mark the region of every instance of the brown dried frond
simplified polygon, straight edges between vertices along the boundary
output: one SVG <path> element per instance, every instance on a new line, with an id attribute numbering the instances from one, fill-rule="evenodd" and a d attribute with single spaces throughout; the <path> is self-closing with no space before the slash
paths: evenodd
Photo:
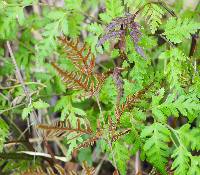
<path id="1" fill-rule="evenodd" d="M 83 168 L 83 172 L 84 170 L 85 175 L 91 175 L 95 174 L 95 169 L 93 167 L 89 167 L 86 161 L 84 161 L 82 166 Z"/>
<path id="2" fill-rule="evenodd" d="M 63 37 L 59 37 L 59 41 L 60 40 L 63 45 L 64 43 L 65 48 L 65 52 L 66 52 L 68 57 L 79 70 L 83 73 L 88 76 L 91 75 L 95 65 L 95 58 L 94 54 L 91 53 L 91 49 L 89 47 L 88 49 L 85 43 L 82 47 L 78 39 L 75 41 L 66 39 L 68 38 L 64 36 Z"/>
<path id="3" fill-rule="evenodd" d="M 129 129 L 126 129 L 123 131 L 117 133 L 112 136 L 112 140 L 110 141 L 115 142 L 117 140 L 121 137 L 127 134 L 132 130 L 128 128 Z"/>
<path id="4" fill-rule="evenodd" d="M 47 166 L 45 170 L 40 166 L 36 168 L 30 168 L 27 170 L 19 174 L 22 175 L 67 175 L 66 171 L 61 166 L 57 164 L 56 163 L 53 167 Z"/>
<path id="5" fill-rule="evenodd" d="M 94 145 L 95 142 L 99 139 L 100 139 L 100 138 L 103 134 L 102 130 L 103 131 L 104 130 L 101 129 L 97 130 L 97 131 L 94 136 L 91 137 L 83 142 L 79 145 L 78 146 L 78 147 L 74 149 L 74 151 L 79 150 L 79 149 L 88 147 Z"/>
<path id="6" fill-rule="evenodd" d="M 19 174 L 22 175 L 38 175 L 38 174 L 42 175 L 46 175 L 46 171 L 45 173 L 43 169 L 42 168 L 42 167 L 39 167 L 35 168 L 30 168 L 25 171 Z"/>
<path id="7" fill-rule="evenodd" d="M 90 125 L 86 122 L 83 128 L 81 125 L 80 120 L 81 119 L 77 119 L 77 124 L 76 128 L 73 128 L 71 125 L 69 120 L 63 121 L 65 122 L 59 121 L 57 122 L 53 125 L 46 125 L 42 124 L 38 125 L 38 128 L 43 129 L 45 132 L 45 138 L 48 139 L 58 137 L 56 138 L 61 138 L 65 137 L 69 134 L 73 132 L 77 134 L 77 135 L 73 137 L 73 139 L 77 137 L 79 137 L 85 134 L 92 134 L 92 131 Z"/>
<path id="8" fill-rule="evenodd" d="M 120 120 L 122 113 L 126 111 L 126 110 L 130 110 L 133 106 L 134 104 L 138 102 L 145 93 L 149 88 L 150 86 L 151 88 L 152 83 L 149 84 L 151 85 L 149 85 L 143 89 L 135 93 L 134 95 L 130 96 L 127 97 L 125 102 L 123 104 L 119 105 L 117 105 L 115 111 L 115 115 L 117 119 L 117 121 L 121 121 Z"/>
<path id="9" fill-rule="evenodd" d="M 116 129 L 116 122 L 115 124 L 110 116 L 108 116 L 108 121 L 109 127 L 109 131 L 115 131 Z"/>
<path id="10" fill-rule="evenodd" d="M 58 73 L 66 84 L 67 84 L 67 88 L 77 90 L 83 90 L 87 93 L 83 95 L 90 97 L 96 95 L 99 91 L 103 84 L 107 76 L 103 74 L 95 74 L 92 76 L 87 76 L 83 74 L 80 72 L 68 72 L 63 70 L 58 66 L 54 63 L 51 63 L 53 67 L 57 70 Z"/>

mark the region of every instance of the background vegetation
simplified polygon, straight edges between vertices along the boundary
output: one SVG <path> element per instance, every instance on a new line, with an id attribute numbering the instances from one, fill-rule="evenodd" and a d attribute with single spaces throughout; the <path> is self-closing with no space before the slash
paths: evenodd
<path id="1" fill-rule="evenodd" d="M 132 0 L 35 0 L 0 0 L 0 127 L 0 174 L 26 175 L 31 174 L 96 174 L 123 174 L 151 174 L 200 175 L 200 158 L 199 154 L 200 146 L 200 59 L 199 39 L 200 19 L 200 7 L 199 2 L 192 8 L 187 8 L 181 0 L 170 3 L 164 1 Z"/>

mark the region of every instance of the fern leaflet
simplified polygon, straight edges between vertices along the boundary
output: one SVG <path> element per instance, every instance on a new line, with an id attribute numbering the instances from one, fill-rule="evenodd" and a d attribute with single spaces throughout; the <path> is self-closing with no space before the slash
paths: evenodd
<path id="1" fill-rule="evenodd" d="M 147 21 L 147 22 L 150 26 L 151 33 L 154 34 L 156 30 L 157 30 L 159 26 L 162 22 L 161 21 L 162 16 L 164 15 L 164 11 L 156 4 L 152 3 L 147 4 L 144 8 L 143 13 L 143 15 Z"/>
<path id="2" fill-rule="evenodd" d="M 167 22 L 165 27 L 165 31 L 164 34 L 167 38 L 169 40 L 174 43 L 181 43 L 184 39 L 188 39 L 192 36 L 190 35 L 193 34 L 199 29 L 200 29 L 200 23 L 195 22 L 191 19 L 185 19 L 177 18 L 179 19 L 174 18 L 170 18 Z"/>
<path id="3" fill-rule="evenodd" d="M 148 126 L 147 126 L 142 130 L 141 137 L 145 139 L 146 140 L 144 145 L 143 148 L 144 151 L 147 157 L 147 160 L 152 164 L 153 164 L 156 169 L 164 175 L 167 175 L 165 168 L 167 162 L 167 158 L 169 155 L 169 149 L 167 145 L 167 142 L 169 142 L 170 132 L 165 126 L 159 123 L 153 123 L 152 125 Z"/>
<path id="4" fill-rule="evenodd" d="M 172 157 L 173 158 L 175 159 L 172 165 L 172 169 L 175 170 L 174 173 L 174 175 L 186 175 L 188 171 L 189 167 L 189 160 L 190 162 L 189 156 L 190 158 L 190 154 L 181 144 L 179 147 L 174 150 Z"/>

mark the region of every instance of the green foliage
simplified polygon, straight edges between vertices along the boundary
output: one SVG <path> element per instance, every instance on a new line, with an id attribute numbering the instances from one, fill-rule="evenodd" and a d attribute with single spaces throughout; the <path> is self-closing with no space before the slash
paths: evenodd
<path id="1" fill-rule="evenodd" d="M 111 21 L 113 18 L 122 16 L 123 14 L 124 6 L 123 8 L 121 0 L 106 0 L 105 2 L 106 8 L 106 12 L 99 15 L 102 20 L 103 21 L 107 23 L 111 22 Z"/>
<path id="2" fill-rule="evenodd" d="M 160 6 L 156 4 L 150 3 L 144 7 L 143 14 L 142 14 L 145 19 L 147 20 L 147 24 L 148 23 L 152 34 L 155 34 L 155 32 L 158 28 L 161 23 L 162 23 L 161 19 L 164 14 L 164 12 Z"/>
<path id="3" fill-rule="evenodd" d="M 66 159 L 64 164 L 71 166 L 71 159 L 78 168 L 85 160 L 97 170 L 100 166 L 104 171 L 104 167 L 109 162 L 123 175 L 128 174 L 128 170 L 132 171 L 137 169 L 132 163 L 132 159 L 144 161 L 146 166 L 141 162 L 142 169 L 144 174 L 151 174 L 150 166 L 158 174 L 166 175 L 171 173 L 175 175 L 200 175 L 200 100 L 199 31 L 200 27 L 199 18 L 199 5 L 192 10 L 187 9 L 182 0 L 174 1 L 173 5 L 163 1 L 133 0 L 69 0 L 50 2 L 34 0 L 5 0 L 0 2 L 0 134 L 0 174 L 12 174 L 16 172 L 21 172 L 38 165 L 50 162 L 52 167 L 56 158 Z M 51 63 L 58 64 L 64 71 L 71 72 L 77 71 L 76 84 L 82 83 L 82 88 L 68 87 L 76 80 L 73 73 L 67 75 L 74 81 L 58 76 Z M 70 40 L 77 41 L 76 49 L 67 50 L 70 43 L 60 42 L 59 37 L 63 35 Z M 96 89 L 91 97 L 86 96 L 84 92 Z M 104 35 L 106 41 L 102 46 L 96 47 Z M 52 127 L 41 130 L 40 126 L 48 124 Z M 86 73 L 90 66 L 90 74 Z M 89 59 L 94 56 L 94 62 Z M 26 153 L 18 153 L 25 150 Z M 59 165 L 65 165 L 59 161 Z M 32 155 L 27 155 L 28 151 Z"/>
<path id="4" fill-rule="evenodd" d="M 172 169 L 175 169 L 175 173 L 173 174 L 177 175 L 180 175 L 187 174 L 186 172 L 188 171 L 189 167 L 189 157 L 190 155 L 188 151 L 187 150 L 186 151 L 184 147 L 180 145 L 179 147 L 175 149 L 172 155 L 172 159 L 173 158 L 175 159 L 172 165 Z"/>
<path id="5" fill-rule="evenodd" d="M 189 39 L 191 36 L 191 34 L 194 34 L 199 28 L 200 30 L 200 24 L 196 22 L 191 19 L 185 19 L 177 18 L 179 19 L 174 18 L 170 18 L 167 22 L 165 26 L 165 30 L 164 35 L 166 35 L 166 38 L 172 42 L 176 43 L 180 43 L 181 42 L 185 39 Z"/>
<path id="6" fill-rule="evenodd" d="M 124 0 L 124 3 L 127 5 L 128 9 L 129 7 L 131 11 L 136 10 L 143 6 L 144 5 L 149 1 L 145 0 L 134 0 L 136 1 L 129 0 Z"/>
<path id="7" fill-rule="evenodd" d="M 165 171 L 165 166 L 167 163 L 167 159 L 169 155 L 169 149 L 167 144 L 170 140 L 170 133 L 168 129 L 163 125 L 159 123 L 154 123 L 153 125 L 147 126 L 142 130 L 141 137 L 146 139 L 143 149 L 147 157 L 147 160 L 163 174 L 167 174 L 166 169 Z"/>
<path id="8" fill-rule="evenodd" d="M 34 102 L 33 103 L 33 107 L 37 109 L 43 109 L 49 107 L 49 104 L 45 102 L 40 99 L 38 101 Z"/>
<path id="9" fill-rule="evenodd" d="M 127 166 L 126 167 L 127 162 L 129 159 L 130 158 L 129 151 L 123 144 L 124 143 L 116 142 L 113 147 L 113 152 L 116 159 L 117 166 L 122 175 L 125 175 L 127 170 L 126 168 Z"/>
<path id="10" fill-rule="evenodd" d="M 161 59 L 165 60 L 166 63 L 169 59 L 169 61 L 165 69 L 164 68 L 164 73 L 167 77 L 168 81 L 170 84 L 170 88 L 173 89 L 174 89 L 174 91 L 181 94 L 184 93 L 182 88 L 183 84 L 183 81 L 180 81 L 182 76 L 183 77 L 184 77 L 184 73 L 183 70 L 185 70 L 187 75 L 189 73 L 187 68 L 190 66 L 185 64 L 187 59 L 188 59 L 182 51 L 176 48 L 173 48 L 173 49 L 165 51 L 166 52 L 160 53 L 162 54 L 158 57 Z"/>
<path id="11" fill-rule="evenodd" d="M 162 87 L 157 93 L 158 95 L 152 97 L 152 102 L 151 106 L 152 112 L 156 120 L 161 121 L 166 121 L 167 117 L 171 116 L 172 114 L 174 117 L 178 117 L 180 114 L 184 116 L 188 117 L 188 118 L 190 122 L 194 120 L 198 115 L 199 114 L 196 115 L 195 111 L 199 111 L 200 107 L 200 104 L 198 99 L 197 98 L 188 96 L 182 95 L 177 98 L 174 94 L 169 94 L 164 102 L 160 104 L 160 103 L 164 96 L 164 90 Z"/>
<path id="12" fill-rule="evenodd" d="M 188 172 L 188 175 L 198 175 L 200 172 L 200 157 L 198 156 L 192 156 L 191 162 L 191 166 Z"/>

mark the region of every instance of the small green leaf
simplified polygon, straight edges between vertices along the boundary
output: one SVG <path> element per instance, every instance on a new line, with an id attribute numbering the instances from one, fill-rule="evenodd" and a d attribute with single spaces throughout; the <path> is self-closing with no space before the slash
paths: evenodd
<path id="1" fill-rule="evenodd" d="M 23 120 L 27 118 L 29 114 L 33 111 L 33 105 L 32 107 L 31 105 L 23 109 L 22 114 L 22 118 Z"/>
<path id="2" fill-rule="evenodd" d="M 49 104 L 45 102 L 40 99 L 41 100 L 39 100 L 35 102 L 33 102 L 33 107 L 37 109 L 44 109 L 49 107 Z"/>

